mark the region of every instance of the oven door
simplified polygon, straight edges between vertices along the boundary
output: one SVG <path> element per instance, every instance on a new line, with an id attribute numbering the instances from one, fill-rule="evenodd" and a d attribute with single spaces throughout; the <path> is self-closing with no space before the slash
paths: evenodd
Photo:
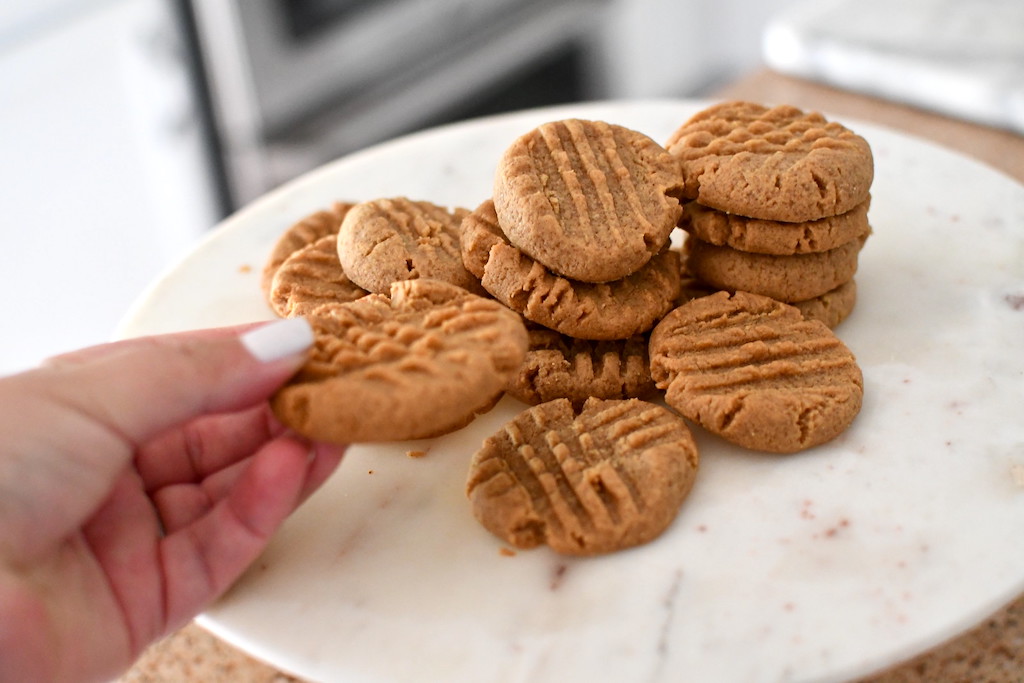
<path id="1" fill-rule="evenodd" d="M 543 53 L 587 33 L 605 0 L 192 0 L 191 7 L 227 173 L 237 204 L 248 200 L 308 166 L 374 141 L 414 129 L 471 91 L 512 72 Z"/>

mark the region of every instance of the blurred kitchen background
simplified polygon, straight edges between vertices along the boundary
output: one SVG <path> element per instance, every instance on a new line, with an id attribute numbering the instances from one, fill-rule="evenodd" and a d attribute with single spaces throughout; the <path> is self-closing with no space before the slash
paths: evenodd
<path id="1" fill-rule="evenodd" d="M 350 151 L 431 125 L 525 107 L 604 98 L 700 97 L 767 62 L 779 69 L 871 90 L 836 54 L 835 26 L 850 26 L 856 45 L 903 56 L 922 27 L 906 8 L 927 8 L 942 31 L 922 49 L 954 66 L 965 63 L 958 36 L 987 47 L 978 60 L 1013 53 L 1009 69 L 999 60 L 996 79 L 970 98 L 1016 93 L 1019 99 L 996 103 L 1024 117 L 1024 3 L 1019 0 L 911 0 L 903 5 L 880 0 L 715 0 L 159 0 L 10 0 L 0 4 L 0 285 L 9 298 L 0 343 L 0 375 L 23 369 L 54 353 L 104 341 L 145 286 L 187 251 L 222 217 L 290 178 Z M 881 65 L 896 95 L 916 88 L 928 94 L 944 90 L 949 77 L 930 85 Z M 865 2 L 879 6 L 870 20 L 861 12 Z M 999 20 L 977 23 L 978 12 Z"/>

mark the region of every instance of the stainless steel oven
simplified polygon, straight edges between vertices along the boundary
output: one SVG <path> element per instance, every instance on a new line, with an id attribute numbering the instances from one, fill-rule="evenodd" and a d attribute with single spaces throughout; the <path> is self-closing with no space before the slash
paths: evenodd
<path id="1" fill-rule="evenodd" d="M 432 124 L 503 109 L 602 97 L 602 80 L 593 45 L 608 0 L 179 0 L 180 13 L 192 36 L 197 81 L 202 84 L 212 148 L 216 154 L 226 210 L 237 207 L 295 175 L 354 149 Z"/>

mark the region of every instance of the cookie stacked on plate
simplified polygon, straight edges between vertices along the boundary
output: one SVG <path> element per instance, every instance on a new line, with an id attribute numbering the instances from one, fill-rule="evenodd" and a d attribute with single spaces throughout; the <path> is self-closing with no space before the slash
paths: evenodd
<path id="1" fill-rule="evenodd" d="M 463 259 L 467 269 L 479 278 L 485 290 L 531 323 L 531 353 L 510 393 L 531 404 L 569 395 L 577 404 L 589 397 L 622 398 L 642 395 L 651 389 L 644 334 L 674 306 L 680 290 L 679 254 L 669 249 L 669 238 L 681 215 L 681 175 L 678 161 L 656 142 L 640 132 L 605 122 L 570 119 L 546 123 L 514 140 L 498 161 L 492 198 L 485 201 L 463 222 Z"/>
<path id="2" fill-rule="evenodd" d="M 856 300 L 855 278 L 859 254 L 871 230 L 868 220 L 869 192 L 873 176 L 873 157 L 868 143 L 850 130 L 815 113 L 806 113 L 792 106 L 767 107 L 749 102 L 728 102 L 709 107 L 692 117 L 671 135 L 665 147 L 681 163 L 686 203 L 680 224 L 688 233 L 683 252 L 688 274 L 711 289 L 752 292 L 797 306 L 805 315 L 833 327 L 850 315 Z"/>
<path id="3" fill-rule="evenodd" d="M 271 307 L 280 316 L 310 315 L 325 304 L 353 301 L 371 293 L 388 295 L 394 282 L 418 279 L 431 279 L 455 285 L 475 294 L 485 294 L 478 281 L 463 265 L 460 247 L 462 219 L 470 212 L 463 208 L 449 208 L 404 197 L 386 197 L 359 202 L 335 202 L 329 209 L 315 212 L 291 226 L 278 240 L 264 269 L 263 286 Z"/>

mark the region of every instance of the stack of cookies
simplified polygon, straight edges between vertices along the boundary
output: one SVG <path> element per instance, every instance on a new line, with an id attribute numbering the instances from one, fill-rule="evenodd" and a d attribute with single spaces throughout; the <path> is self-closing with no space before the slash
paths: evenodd
<path id="1" fill-rule="evenodd" d="M 688 274 L 712 290 L 747 291 L 797 306 L 806 316 L 834 327 L 851 313 L 856 299 L 854 276 L 860 251 L 871 231 L 868 219 L 869 191 L 873 177 L 873 158 L 867 141 L 839 124 L 787 105 L 771 108 L 747 102 L 727 102 L 704 109 L 678 128 L 669 139 L 666 147 L 682 166 L 686 203 L 680 224 L 688 233 L 683 255 Z"/>
<path id="2" fill-rule="evenodd" d="M 669 238 L 681 215 L 681 176 L 678 160 L 643 133 L 609 123 L 571 119 L 546 123 L 515 140 L 499 159 L 492 195 L 463 221 L 462 260 L 489 294 L 523 316 L 531 330 L 531 352 L 510 393 L 533 405 L 557 397 L 570 397 L 578 405 L 591 396 L 609 399 L 635 397 L 654 389 L 649 376 L 645 334 L 674 306 L 680 290 L 679 254 L 669 249 Z"/>

